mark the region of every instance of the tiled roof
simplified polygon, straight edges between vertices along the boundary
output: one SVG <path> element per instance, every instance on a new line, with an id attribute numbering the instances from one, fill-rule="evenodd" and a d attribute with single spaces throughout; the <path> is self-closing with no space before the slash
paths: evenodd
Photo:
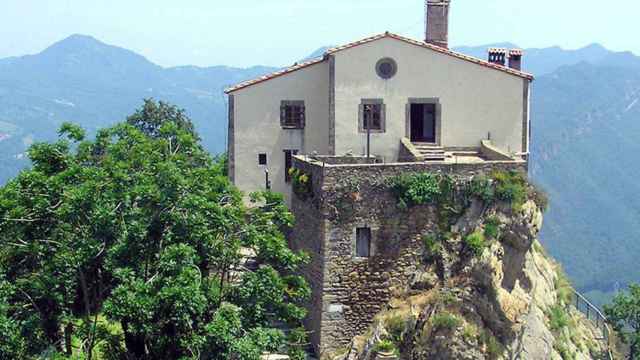
<path id="1" fill-rule="evenodd" d="M 494 64 L 471 56 L 466 55 L 441 47 L 420 41 L 415 40 L 387 32 L 385 33 L 373 36 L 354 42 L 332 48 L 326 51 L 323 57 L 318 58 L 302 63 L 297 63 L 292 66 L 270 74 L 265 75 L 259 78 L 243 82 L 225 90 L 225 93 L 229 93 L 275 78 L 282 76 L 287 74 L 322 62 L 326 60 L 327 56 L 338 52 L 388 37 L 407 43 L 451 56 L 493 69 L 501 71 L 530 80 L 534 78 L 531 74 L 506 67 L 498 64 Z"/>

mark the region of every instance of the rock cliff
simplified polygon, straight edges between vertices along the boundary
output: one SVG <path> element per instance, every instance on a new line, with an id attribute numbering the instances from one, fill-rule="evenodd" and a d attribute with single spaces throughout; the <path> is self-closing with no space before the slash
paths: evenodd
<path id="1" fill-rule="evenodd" d="M 598 338 L 602 336 L 597 329 L 570 305 L 572 293 L 571 287 L 557 264 L 548 257 L 537 239 L 543 220 L 542 211 L 533 199 L 529 199 L 516 210 L 509 204 L 499 203 L 488 206 L 477 200 L 467 207 L 448 232 L 423 237 L 425 257 L 409 283 L 391 289 L 392 299 L 384 311 L 379 313 L 370 329 L 365 335 L 355 338 L 350 345 L 329 357 L 340 360 L 402 359 L 599 359 L 604 352 L 604 345 Z"/>

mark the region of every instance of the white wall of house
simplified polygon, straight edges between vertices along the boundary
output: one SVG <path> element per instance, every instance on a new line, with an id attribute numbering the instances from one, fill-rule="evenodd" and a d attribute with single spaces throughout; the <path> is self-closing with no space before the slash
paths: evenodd
<path id="1" fill-rule="evenodd" d="M 315 151 L 321 154 L 328 154 L 329 124 L 329 83 L 328 62 L 322 62 L 282 76 L 238 90 L 233 93 L 234 99 L 234 143 L 232 144 L 234 153 L 234 182 L 245 193 L 265 189 L 265 168 L 269 171 L 273 190 L 284 194 L 288 199 L 290 190 L 285 181 L 285 159 L 284 150 L 297 150 L 301 153 L 311 153 Z M 304 100 L 306 108 L 306 125 L 304 130 L 283 130 L 280 123 L 280 106 L 282 100 Z M 268 161 L 267 167 L 258 165 L 258 157 L 259 153 L 267 153 Z"/>
<path id="2" fill-rule="evenodd" d="M 350 151 L 356 154 L 362 154 L 366 145 L 366 134 L 358 131 L 359 106 L 361 99 L 382 98 L 386 106 L 386 133 L 372 134 L 371 153 L 385 157 L 386 161 L 396 161 L 399 153 L 401 138 L 407 135 L 407 118 L 406 111 L 409 98 L 438 98 L 441 105 L 441 145 L 445 147 L 478 147 L 481 140 L 486 139 L 490 131 L 493 143 L 501 149 L 514 153 L 523 152 L 522 143 L 525 102 L 523 86 L 528 86 L 528 80 L 391 38 L 382 39 L 335 53 L 335 153 L 340 156 Z M 377 76 L 375 68 L 377 61 L 388 56 L 398 63 L 397 75 L 388 80 L 384 80 Z"/>

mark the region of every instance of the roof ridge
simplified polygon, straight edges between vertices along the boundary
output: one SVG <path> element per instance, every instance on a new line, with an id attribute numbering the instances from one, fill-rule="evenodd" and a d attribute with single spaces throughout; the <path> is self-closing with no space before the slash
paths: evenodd
<path id="1" fill-rule="evenodd" d="M 493 69 L 501 71 L 530 80 L 535 79 L 532 74 L 507 67 L 502 65 L 496 64 L 471 56 L 457 52 L 448 48 L 444 48 L 421 41 L 416 40 L 396 34 L 387 31 L 387 32 L 370 36 L 357 41 L 334 47 L 327 50 L 322 56 L 302 63 L 298 63 L 270 74 L 267 74 L 255 79 L 242 82 L 225 90 L 227 94 L 255 84 L 270 80 L 307 67 L 325 61 L 329 55 L 387 37 L 432 50 L 447 55 Z"/>

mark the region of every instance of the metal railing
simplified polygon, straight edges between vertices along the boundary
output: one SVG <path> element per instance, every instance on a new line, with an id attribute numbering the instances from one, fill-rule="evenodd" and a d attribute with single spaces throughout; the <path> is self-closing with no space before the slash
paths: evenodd
<path id="1" fill-rule="evenodd" d="M 591 321 L 602 333 L 602 338 L 600 339 L 605 345 L 607 354 L 607 360 L 614 360 L 612 351 L 614 344 L 613 345 L 612 330 L 605 315 L 594 305 L 590 302 L 581 294 L 575 290 L 573 290 L 573 298 L 572 304 L 577 310 L 585 315 L 587 319 Z"/>

